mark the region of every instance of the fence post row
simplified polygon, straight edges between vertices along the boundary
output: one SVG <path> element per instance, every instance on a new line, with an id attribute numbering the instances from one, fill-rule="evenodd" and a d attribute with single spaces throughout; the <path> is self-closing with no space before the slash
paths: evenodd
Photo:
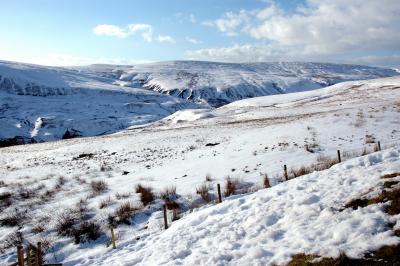
<path id="1" fill-rule="evenodd" d="M 222 201 L 222 198 L 221 193 L 220 184 L 217 184 L 218 198 L 219 203 L 223 202 Z"/>

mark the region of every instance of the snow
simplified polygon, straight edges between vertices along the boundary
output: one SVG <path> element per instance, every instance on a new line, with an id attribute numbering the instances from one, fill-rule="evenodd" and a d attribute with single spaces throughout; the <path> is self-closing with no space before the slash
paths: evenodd
<path id="1" fill-rule="evenodd" d="M 128 66 L 108 65 L 95 65 L 84 67 L 72 67 L 68 68 L 48 67 L 4 61 L 0 61 L 0 127 L 4 130 L 0 131 L 0 141 L 20 137 L 25 143 L 48 141 L 61 139 L 67 130 L 76 132 L 81 136 L 95 136 L 117 132 L 132 126 L 142 125 L 159 120 L 180 110 L 193 109 L 201 109 L 220 106 L 234 101 L 252 97 L 311 90 L 348 80 L 359 80 L 398 75 L 395 70 L 353 65 L 285 62 L 269 63 L 239 64 L 187 61 L 176 61 Z M 41 126 L 36 125 L 37 121 L 42 121 Z M 194 115 L 193 119 L 201 118 Z M 181 113 L 188 114 L 193 111 Z"/>
<path id="2" fill-rule="evenodd" d="M 398 244 L 400 239 L 394 236 L 387 224 L 400 221 L 400 217 L 390 217 L 383 210 L 382 205 L 373 205 L 355 210 L 351 209 L 341 210 L 347 202 L 382 186 L 382 181 L 378 178 L 389 168 L 400 171 L 400 149 L 392 149 L 380 153 L 349 161 L 335 166 L 328 170 L 301 177 L 252 194 L 225 200 L 222 204 L 196 211 L 173 223 L 169 229 L 164 232 L 156 233 L 141 241 L 132 243 L 115 252 L 109 252 L 105 255 L 90 262 L 95 265 L 264 265 L 287 263 L 293 255 L 301 253 L 314 254 L 326 257 L 338 257 L 342 251 L 351 257 L 362 257 L 367 250 L 375 250 L 384 245 Z"/>
<path id="3" fill-rule="evenodd" d="M 130 80 L 135 87 L 138 83 L 145 87 L 164 93 L 199 102 L 205 102 L 212 106 L 218 106 L 238 100 L 253 97 L 303 91 L 317 89 L 343 81 L 368 79 L 398 75 L 397 71 L 390 69 L 384 69 L 355 65 L 316 63 L 284 62 L 264 63 L 244 63 L 240 64 L 190 61 L 172 61 L 137 65 L 127 70 L 121 75 L 120 79 L 126 86 Z"/>
<path id="4" fill-rule="evenodd" d="M 139 88 L 129 88 L 113 85 L 114 78 L 111 71 L 108 75 L 100 73 L 86 73 L 72 69 L 44 67 L 0 61 L 0 126 L 2 130 L 0 134 L 0 140 L 12 138 L 18 136 L 25 138 L 26 143 L 32 140 L 37 142 L 61 139 L 66 131 L 76 131 L 81 136 L 92 136 L 115 132 L 133 125 L 144 124 L 158 120 L 181 109 L 190 108 L 199 108 L 199 105 L 177 98 L 153 92 Z"/>
<path id="5" fill-rule="evenodd" d="M 27 212 L 30 218 L 21 228 L 26 240 L 35 242 L 42 238 L 51 239 L 55 246 L 47 255 L 47 260 L 68 265 L 100 265 L 165 264 L 245 264 L 286 263 L 294 253 L 305 252 L 333 256 L 344 250 L 351 256 L 358 256 L 368 250 L 398 241 L 385 225 L 390 222 L 400 224 L 398 215 L 391 217 L 384 213 L 381 204 L 356 210 L 341 210 L 347 201 L 364 196 L 375 195 L 382 186 L 381 175 L 400 171 L 399 147 L 400 131 L 400 76 L 373 80 L 346 82 L 315 91 L 247 99 L 214 109 L 202 109 L 183 110 L 151 123 L 136 126 L 108 135 L 10 147 L 0 149 L 0 178 L 7 186 L 0 186 L 0 194 L 10 190 L 16 192 L 22 186 L 35 187 L 44 184 L 48 190 L 56 185 L 61 175 L 67 182 L 56 195 L 47 202 L 39 204 L 35 199 L 15 202 L 15 206 Z M 207 173 L 212 179 L 206 183 L 214 197 L 217 183 L 224 185 L 228 175 L 253 188 L 261 185 L 264 174 L 268 174 L 273 188 L 249 194 L 224 198 L 224 202 L 215 206 L 211 204 L 184 213 L 182 219 L 172 223 L 170 228 L 164 232 L 162 224 L 161 199 L 138 212 L 131 220 L 131 225 L 122 225 L 117 228 L 117 251 L 107 247 L 108 233 L 94 242 L 76 245 L 71 238 L 57 236 L 54 228 L 59 214 L 75 205 L 80 199 L 88 197 L 89 217 L 100 222 L 107 233 L 106 216 L 127 200 L 139 206 L 139 195 L 133 191 L 138 183 L 151 186 L 156 193 L 172 185 L 176 186 L 179 196 L 177 200 L 186 210 L 192 205 L 201 202 L 195 192 L 197 187 L 204 184 Z M 314 163 L 321 156 L 336 156 L 336 149 L 342 150 L 344 162 L 325 171 L 318 172 L 282 183 L 282 166 L 286 164 L 289 170 Z M 346 152 L 362 154 L 364 147 L 371 151 L 376 143 L 367 143 L 367 134 L 380 141 L 384 151 L 349 160 Z M 89 183 L 93 180 L 103 180 L 108 183 L 109 190 L 100 195 L 92 197 Z M 7 249 L 0 257 L 0 263 L 10 263 L 15 260 L 15 249 Z M 19 228 L 1 226 L 0 231 L 0 243 Z M 44 223 L 48 231 L 38 234 L 31 233 L 32 227 Z M 99 210 L 100 202 L 109 197 L 114 201 L 111 205 Z M 305 150 L 304 144 L 316 144 L 312 153 Z M 116 199 L 116 193 L 129 193 L 125 199 Z M 39 130 L 52 118 L 45 115 Z M 11 207 L 0 213 L 0 219 L 10 211 Z M 80 155 L 90 153 L 94 155 L 78 159 Z M 87 183 L 80 183 L 76 177 L 83 179 Z M 39 197 L 46 190 L 38 190 Z"/>

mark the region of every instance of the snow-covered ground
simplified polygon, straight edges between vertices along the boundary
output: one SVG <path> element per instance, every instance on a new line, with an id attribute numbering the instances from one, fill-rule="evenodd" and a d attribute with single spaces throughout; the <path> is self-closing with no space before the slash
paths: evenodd
<path id="1" fill-rule="evenodd" d="M 133 125 L 141 125 L 161 119 L 179 110 L 216 106 L 251 97 L 315 89 L 347 80 L 357 80 L 391 76 L 399 74 L 393 70 L 354 65 L 346 65 L 311 63 L 278 63 L 232 64 L 201 62 L 166 62 L 129 66 L 99 65 L 70 68 L 49 67 L 0 61 L 0 136 L 0 142 L 8 139 L 12 143 L 38 141 L 36 142 L 61 139 L 68 130 L 69 135 L 94 136 L 113 133 Z"/>
<path id="2" fill-rule="evenodd" d="M 10 139 L 17 136 L 25 142 L 38 141 L 36 142 L 61 139 L 67 131 L 78 136 L 93 136 L 112 133 L 131 126 L 156 121 L 178 110 L 190 108 L 198 108 L 202 106 L 186 100 L 139 88 L 124 87 L 113 84 L 116 77 L 111 71 L 110 75 L 86 73 L 72 69 L 45 67 L 7 62 L 0 62 L 0 129 L 0 140 Z"/>
<path id="3" fill-rule="evenodd" d="M 356 65 L 298 62 L 247 63 L 226 63 L 191 61 L 171 61 L 136 65 L 128 69 L 121 70 L 122 74 L 116 82 L 125 86 L 139 86 L 193 101 L 204 103 L 214 106 L 219 106 L 242 99 L 253 97 L 303 91 L 324 87 L 348 80 L 359 80 L 398 75 L 397 71 L 393 70 Z M 110 66 L 100 66 L 95 69 L 105 72 L 110 71 Z"/>
<path id="4" fill-rule="evenodd" d="M 18 206 L 20 211 L 27 211 L 28 218 L 20 229 L 26 240 L 34 242 L 40 239 L 48 239 L 54 245 L 46 257 L 51 261 L 61 261 L 66 265 L 93 265 L 171 264 L 242 264 L 247 260 L 252 264 L 267 262 L 286 263 L 295 253 L 304 252 L 328 256 L 338 255 L 340 251 L 349 251 L 348 255 L 357 256 L 380 245 L 397 243 L 398 239 L 391 234 L 384 224 L 399 220 L 384 213 L 379 205 L 361 209 L 338 211 L 347 201 L 377 191 L 382 184 L 381 175 L 400 170 L 399 146 L 400 142 L 400 76 L 373 80 L 346 82 L 318 90 L 242 100 L 216 109 L 200 109 L 180 111 L 154 123 L 134 127 L 111 135 L 3 148 L 0 153 L 0 193 L 15 192 L 15 203 L 2 211 L 0 220 Z M 186 208 L 201 203 L 195 189 L 205 183 L 212 194 L 218 182 L 224 186 L 227 175 L 238 179 L 242 185 L 260 186 L 266 173 L 275 187 L 244 196 L 233 196 L 217 206 L 206 206 L 187 213 L 164 232 L 162 228 L 161 200 L 138 211 L 132 219 L 132 225 L 122 225 L 117 228 L 118 250 L 112 250 L 106 246 L 109 238 L 104 235 L 94 242 L 76 245 L 71 238 L 58 236 L 54 229 L 61 214 L 78 203 L 80 199 L 87 198 L 88 214 L 91 220 L 99 221 L 106 232 L 107 215 L 115 211 L 119 204 L 129 200 L 135 205 L 140 205 L 139 196 L 134 190 L 137 183 L 152 187 L 157 192 L 174 185 L 180 197 L 176 200 Z M 336 156 L 336 150 L 340 149 L 345 160 L 352 153 L 361 154 L 364 147 L 372 150 L 378 140 L 386 150 L 339 164 L 328 170 L 282 183 L 282 165 L 287 164 L 289 170 L 313 163 L 323 156 Z M 108 190 L 96 196 L 92 195 L 89 183 L 94 180 L 104 180 L 108 185 Z M 4 243 L 18 227 L 1 226 L 0 231 L 0 242 Z M 4 254 L 0 254 L 0 261 L 8 263 L 15 259 L 15 249 L 6 249 Z M 28 199 L 21 198 L 19 191 L 21 187 L 36 190 L 36 195 Z M 44 202 L 37 199 L 58 184 L 60 189 Z M 99 203 L 110 198 L 109 205 L 99 210 Z M 46 229 L 42 232 L 32 231 L 39 223 Z M 206 174 L 212 179 L 206 182 Z"/>
<path id="5" fill-rule="evenodd" d="M 395 236 L 388 224 L 396 224 L 400 229 L 400 215 L 390 216 L 385 213 L 382 204 L 373 205 L 355 210 L 349 208 L 343 209 L 346 204 L 354 199 L 376 195 L 382 188 L 384 180 L 380 179 L 381 175 L 400 171 L 400 149 L 397 148 L 351 160 L 324 171 L 318 172 L 279 184 L 269 189 L 264 189 L 250 195 L 233 197 L 220 204 L 194 212 L 173 223 L 169 230 L 155 232 L 140 240 L 123 244 L 120 250 L 107 252 L 99 257 L 85 260 L 84 265 L 272 265 L 281 265 L 290 261 L 292 256 L 300 253 L 313 254 L 325 257 L 337 257 L 344 252 L 350 257 L 362 257 L 368 251 L 377 249 L 384 245 L 394 245 L 400 243 L 400 238 Z M 400 175 L 393 180 L 400 181 Z"/>

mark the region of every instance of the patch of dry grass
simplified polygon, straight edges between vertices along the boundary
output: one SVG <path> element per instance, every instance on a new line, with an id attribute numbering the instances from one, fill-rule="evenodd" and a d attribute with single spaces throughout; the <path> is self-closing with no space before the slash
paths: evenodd
<path id="1" fill-rule="evenodd" d="M 210 202 L 211 199 L 210 198 L 208 185 L 207 184 L 204 184 L 200 185 L 200 186 L 196 188 L 196 194 L 200 195 L 201 198 L 206 202 Z"/>
<path id="2" fill-rule="evenodd" d="M 141 196 L 140 197 L 141 201 L 143 204 L 145 206 L 149 204 L 154 201 L 155 197 L 151 187 L 146 187 L 140 184 L 138 184 L 135 189 L 136 193 L 140 193 Z"/>

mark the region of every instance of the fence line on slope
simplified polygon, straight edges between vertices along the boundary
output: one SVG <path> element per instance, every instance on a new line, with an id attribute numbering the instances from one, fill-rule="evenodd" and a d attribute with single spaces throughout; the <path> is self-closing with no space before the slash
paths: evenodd
<path id="1" fill-rule="evenodd" d="M 43 264 L 43 257 L 44 253 L 41 247 L 41 242 L 38 242 L 36 247 L 29 242 L 26 248 L 26 258 L 24 255 L 22 243 L 17 246 L 17 262 L 7 266 L 62 266 L 62 263 L 50 264 Z M 336 158 L 332 158 L 331 156 L 326 156 L 326 157 L 336 161 L 331 166 L 344 161 L 350 159 L 376 152 L 386 148 L 393 147 L 400 142 L 396 141 L 387 142 L 382 145 L 380 141 L 367 144 L 374 144 L 373 147 L 364 146 L 361 148 L 357 148 L 342 150 L 338 149 L 336 152 Z M 291 177 L 288 171 L 288 165 L 284 164 L 281 171 L 275 171 L 267 174 L 274 177 L 282 182 L 288 181 L 302 175 Z M 167 230 L 169 226 L 168 211 L 166 204 L 163 204 L 163 211 L 164 229 Z M 217 183 L 217 196 L 213 202 L 215 204 L 223 202 L 220 183 Z M 114 227 L 110 226 L 112 249 L 117 249 L 114 231 Z M 296 168 L 304 167 L 304 162 L 290 166 L 291 171 Z M 177 209 L 173 209 L 175 218 Z M 237 194 L 243 194 L 242 192 Z M 32 254 L 31 251 L 35 251 Z M 324 169 L 331 168 L 328 167 Z"/>

